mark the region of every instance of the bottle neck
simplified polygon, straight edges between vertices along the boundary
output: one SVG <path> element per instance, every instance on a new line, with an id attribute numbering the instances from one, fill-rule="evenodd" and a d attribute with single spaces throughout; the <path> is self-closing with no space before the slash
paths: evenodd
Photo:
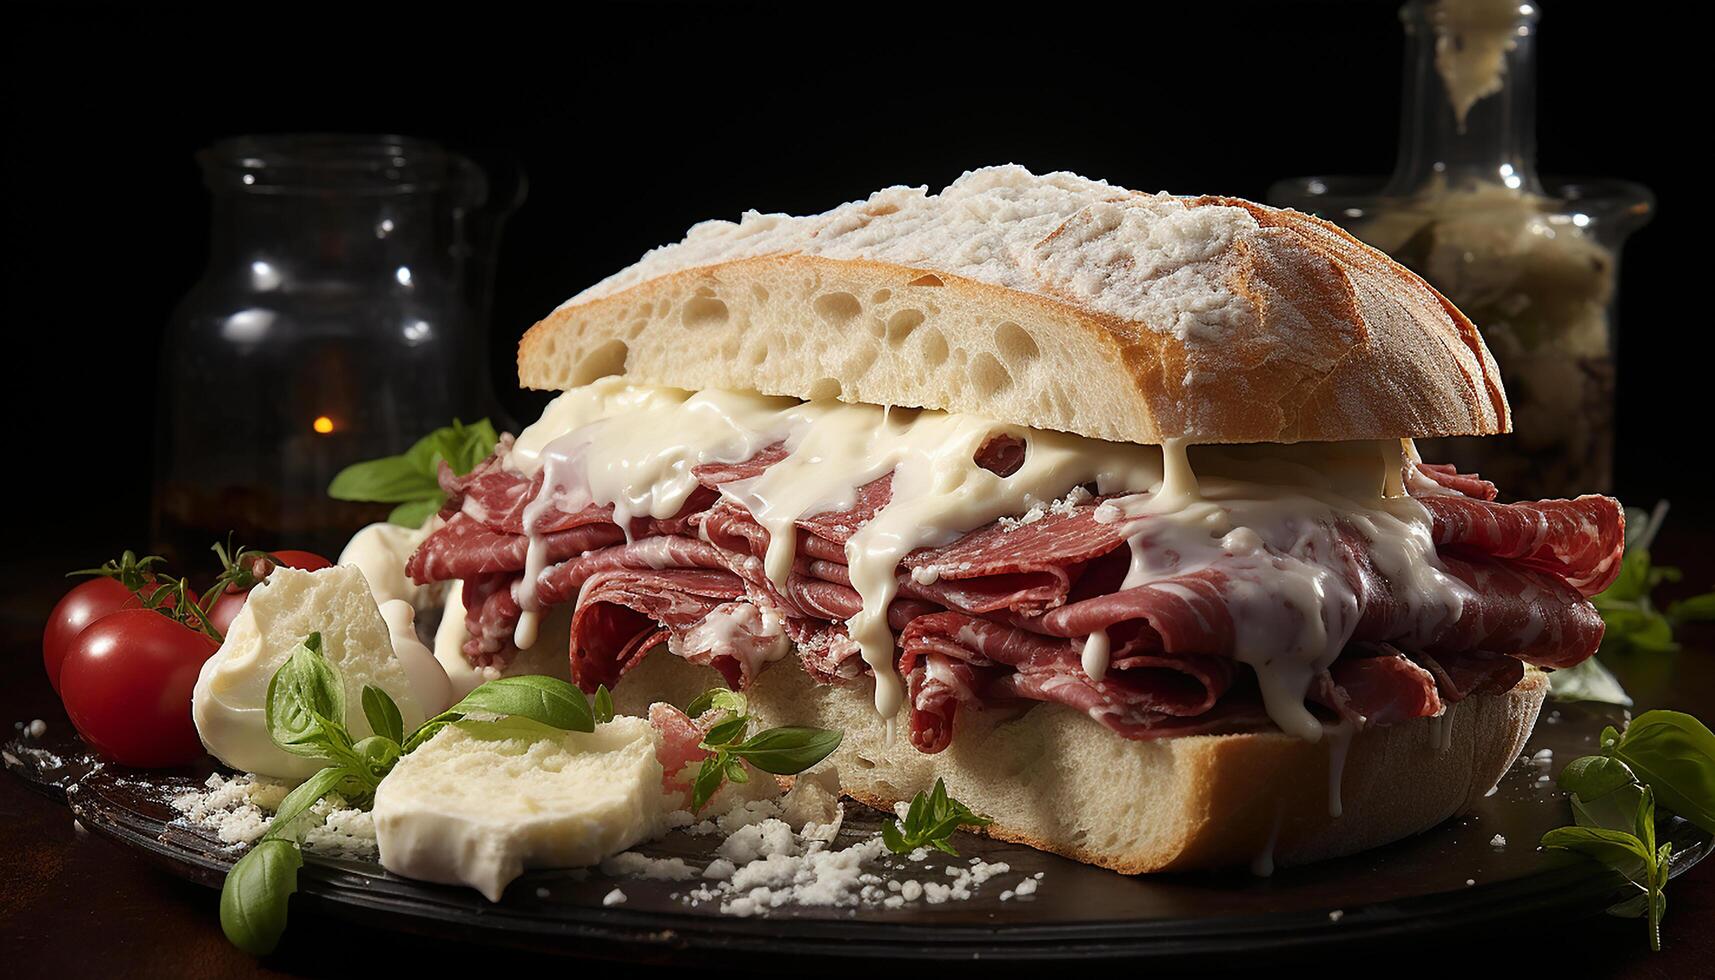
<path id="1" fill-rule="evenodd" d="M 1407 41 L 1399 159 L 1387 192 L 1405 197 L 1431 188 L 1493 185 L 1528 193 L 1541 193 L 1535 165 L 1535 46 L 1538 12 L 1532 4 L 1509 0 L 1413 0 L 1401 10 Z"/>

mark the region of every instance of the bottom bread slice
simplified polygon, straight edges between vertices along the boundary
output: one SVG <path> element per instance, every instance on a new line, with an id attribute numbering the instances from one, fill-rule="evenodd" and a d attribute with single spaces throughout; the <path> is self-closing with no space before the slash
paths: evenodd
<path id="1" fill-rule="evenodd" d="M 940 754 L 920 754 L 906 739 L 902 712 L 890 742 L 887 723 L 874 712 L 870 681 L 822 686 L 789 661 L 763 671 L 747 693 L 758 727 L 801 725 L 842 730 L 845 738 L 833 758 L 845 794 L 885 810 L 944 779 L 950 795 L 993 820 L 987 834 L 1125 873 L 1304 863 L 1363 851 L 1422 832 L 1467 809 L 1491 789 L 1522 750 L 1547 692 L 1547 675 L 1533 669 L 1508 693 L 1467 698 L 1438 718 L 1413 720 L 1312 743 L 1277 732 L 1127 740 L 1075 710 L 1056 704 L 960 712 L 951 746 Z M 713 670 L 688 664 L 661 648 L 651 654 L 614 689 L 619 710 L 632 711 L 654 699 L 682 704 L 720 680 Z"/>

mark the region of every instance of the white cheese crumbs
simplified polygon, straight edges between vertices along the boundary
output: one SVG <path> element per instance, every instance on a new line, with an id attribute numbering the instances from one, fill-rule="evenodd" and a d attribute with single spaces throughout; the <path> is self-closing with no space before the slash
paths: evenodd
<path id="1" fill-rule="evenodd" d="M 1035 877 L 1023 880 L 1015 889 L 1015 893 L 1020 896 L 1026 896 L 1033 895 L 1037 890 L 1041 872 Z"/>
<path id="2" fill-rule="evenodd" d="M 1476 880 L 1472 879 L 1466 879 L 1465 886 L 1474 886 Z"/>
<path id="3" fill-rule="evenodd" d="M 319 825 L 313 825 L 304 832 L 303 846 L 319 856 L 344 859 L 371 859 L 377 854 L 376 833 L 372 816 L 368 811 L 340 806 L 338 797 L 330 797 L 312 807 L 312 813 L 325 816 L 325 821 Z"/>
<path id="4" fill-rule="evenodd" d="M 1552 764 L 1553 758 L 1553 753 L 1551 749 L 1545 748 L 1537 752 L 1530 757 L 1530 762 L 1539 766 L 1548 766 Z"/>
<path id="5" fill-rule="evenodd" d="M 712 905 L 725 915 L 754 916 L 787 906 L 896 909 L 919 900 L 934 905 L 970 899 L 984 883 L 1011 870 L 1008 864 L 969 858 L 967 864 L 944 866 L 945 881 L 886 881 L 877 871 L 894 866 L 879 834 L 872 834 L 860 842 L 837 850 L 834 846 L 844 809 L 820 781 L 801 779 L 794 790 L 796 797 L 746 802 L 715 818 L 686 826 L 686 816 L 676 821 L 690 833 L 725 833 L 713 859 L 699 871 L 679 858 L 652 858 L 630 851 L 604 861 L 600 870 L 611 876 L 689 881 L 700 877 L 700 882 L 670 897 L 692 907 Z M 1007 898 L 1034 893 L 1040 873 L 1007 893 Z M 813 817 L 826 816 L 829 802 L 833 804 L 832 819 L 824 824 Z M 803 819 L 803 828 L 796 833 L 786 818 Z M 919 848 L 913 858 L 927 860 L 927 850 Z"/>
<path id="6" fill-rule="evenodd" d="M 535 889 L 535 894 L 538 899 L 545 899 L 549 898 L 551 894 L 550 890 L 545 887 L 539 887 Z"/>
<path id="7" fill-rule="evenodd" d="M 624 903 L 628 898 L 622 890 L 615 888 L 606 894 L 603 899 L 602 903 L 604 907 L 610 907 Z"/>
<path id="8" fill-rule="evenodd" d="M 222 843 L 233 845 L 253 843 L 266 832 L 273 811 L 284 799 L 288 789 L 287 784 L 247 774 L 229 778 L 215 772 L 208 777 L 203 790 L 186 792 L 174 797 L 170 802 L 188 824 L 213 831 Z"/>
<path id="9" fill-rule="evenodd" d="M 33 739 L 40 739 L 46 732 L 47 726 L 44 720 L 38 718 L 31 721 L 24 727 L 23 731 L 26 736 Z"/>
<path id="10" fill-rule="evenodd" d="M 170 801 L 187 824 L 213 831 L 220 842 L 235 846 L 253 843 L 266 833 L 274 812 L 290 790 L 287 784 L 248 773 L 228 778 L 216 772 L 204 784 L 204 789 L 179 794 Z M 376 851 L 374 822 L 369 812 L 347 806 L 340 796 L 329 795 L 311 808 L 313 819 L 304 832 L 303 847 L 323 857 L 356 860 L 374 858 Z"/>
<path id="11" fill-rule="evenodd" d="M 1506 838 L 1502 835 L 1496 834 L 1489 840 L 1490 845 L 1497 848 L 1501 848 L 1506 846 L 1507 842 Z"/>
<path id="12" fill-rule="evenodd" d="M 1343 910 L 1335 909 L 1337 910 L 1331 910 L 1328 914 L 1328 918 L 1330 922 L 1338 922 L 1345 914 Z"/>
<path id="13" fill-rule="evenodd" d="M 627 851 L 608 857 L 601 862 L 600 868 L 603 873 L 612 877 L 627 876 L 653 880 L 683 881 L 696 877 L 698 873 L 681 858 L 654 858 L 632 851 Z"/>

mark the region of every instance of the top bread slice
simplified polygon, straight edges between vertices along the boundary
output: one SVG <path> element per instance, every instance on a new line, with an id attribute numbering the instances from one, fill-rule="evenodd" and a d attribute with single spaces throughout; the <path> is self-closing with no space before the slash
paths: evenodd
<path id="1" fill-rule="evenodd" d="M 969 412 L 1016 424 L 1123 442 L 1284 442 L 1495 434 L 1510 431 L 1510 414 L 1496 366 L 1472 323 L 1418 276 L 1322 219 L 1230 198 L 1149 195 L 1060 172 L 1041 176 L 1009 165 L 969 172 L 938 194 L 897 186 L 814 217 L 748 214 L 738 223 L 710 221 L 575 297 L 529 330 L 519 346 L 519 373 L 525 387 L 566 390 L 615 373 L 640 383 Z"/>

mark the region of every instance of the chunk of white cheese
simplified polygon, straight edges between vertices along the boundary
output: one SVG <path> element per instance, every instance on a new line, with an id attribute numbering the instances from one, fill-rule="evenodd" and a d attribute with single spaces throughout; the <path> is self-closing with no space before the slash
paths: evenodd
<path id="1" fill-rule="evenodd" d="M 497 902 L 508 884 L 528 867 L 576 867 L 595 864 L 659 833 L 663 826 L 662 768 L 656 757 L 656 731 L 643 719 L 623 716 L 598 726 L 592 734 L 571 732 L 535 740 L 482 737 L 457 725 L 449 726 L 398 763 L 376 790 L 373 812 L 381 864 L 390 871 L 413 879 L 470 886 Z"/>
<path id="2" fill-rule="evenodd" d="M 505 667 L 474 667 L 463 654 L 462 647 L 468 636 L 466 629 L 466 611 L 462 598 L 463 582 L 455 581 L 446 600 L 445 610 L 435 636 L 434 655 L 450 682 L 452 699 L 456 701 L 481 684 L 502 677 L 524 675 L 544 675 L 570 681 L 569 631 L 575 603 L 561 604 L 546 614 L 539 628 L 537 642 L 528 650 L 516 651 Z"/>
<path id="3" fill-rule="evenodd" d="M 427 537 L 444 522 L 432 515 L 421 528 L 410 528 L 388 523 L 371 524 L 358 531 L 350 540 L 340 554 L 338 564 L 358 566 L 374 594 L 378 605 L 393 599 L 405 600 L 418 609 L 430 608 L 438 601 L 445 587 L 443 583 L 417 585 L 406 575 L 405 566 L 410 556 Z"/>
<path id="4" fill-rule="evenodd" d="M 426 716 L 433 716 L 450 707 L 454 700 L 450 680 L 433 653 L 419 640 L 415 625 L 416 610 L 405 600 L 393 599 L 381 603 L 380 612 L 388 628 L 394 656 L 405 672 L 413 694 Z"/>
<path id="5" fill-rule="evenodd" d="M 362 687 L 371 684 L 387 692 L 397 704 L 408 732 L 428 716 L 414 692 L 405 668 L 396 660 L 388 629 L 362 572 L 352 564 L 310 571 L 279 567 L 251 592 L 218 651 L 203 665 L 193 694 L 192 713 L 201 740 L 210 753 L 231 767 L 280 779 L 303 780 L 323 767 L 319 761 L 288 754 L 273 744 L 266 725 L 266 696 L 271 677 L 303 638 L 313 632 L 321 633 L 324 656 L 339 669 L 345 691 L 347 729 L 355 741 L 373 734 L 361 706 Z"/>

